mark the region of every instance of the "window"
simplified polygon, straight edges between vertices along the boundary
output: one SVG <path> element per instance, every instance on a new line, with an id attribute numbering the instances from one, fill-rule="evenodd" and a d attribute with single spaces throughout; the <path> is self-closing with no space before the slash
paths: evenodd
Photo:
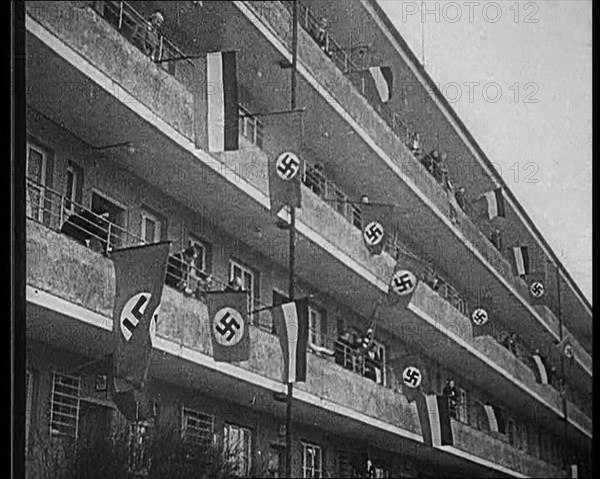
<path id="1" fill-rule="evenodd" d="M 147 441 L 149 439 L 150 427 L 148 423 L 142 421 L 136 422 L 135 421 L 130 424 L 129 437 L 128 460 L 128 473 L 135 476 L 147 476 L 149 467 L 150 458 L 148 454 Z"/>
<path id="2" fill-rule="evenodd" d="M 47 153 L 42 149 L 30 143 L 27 144 L 26 169 L 27 179 L 33 181 L 27 183 L 27 203 L 26 210 L 27 216 L 38 221 L 43 221 L 43 217 L 46 175 Z"/>
<path id="3" fill-rule="evenodd" d="M 74 213 L 75 207 L 73 202 L 81 204 L 82 200 L 83 172 L 82 168 L 73 162 L 69 161 L 67 168 L 67 172 L 66 195 L 64 207 L 66 212 L 70 213 Z"/>
<path id="4" fill-rule="evenodd" d="M 141 215 L 141 236 L 145 244 L 154 243 L 161 241 L 161 235 L 162 223 L 156 215 L 146 210 L 142 210 Z"/>
<path id="5" fill-rule="evenodd" d="M 457 412 L 457 419 L 464 423 L 468 423 L 468 403 L 467 405 L 468 397 L 467 392 L 464 388 L 459 388 L 459 394 Z"/>
<path id="6" fill-rule="evenodd" d="M 81 377 L 77 376 L 71 376 L 54 372 L 51 399 L 50 416 L 50 431 L 52 435 L 60 435 L 75 438 L 77 437 L 80 405 Z"/>
<path id="7" fill-rule="evenodd" d="M 260 148 L 263 144 L 264 126 L 258 118 L 254 116 L 249 116 L 250 112 L 243 107 L 239 105 L 239 134 Z"/>
<path id="8" fill-rule="evenodd" d="M 126 214 L 126 209 L 113 200 L 109 198 L 103 193 L 101 194 L 95 191 L 92 194 L 91 211 L 98 215 L 104 212 L 108 212 L 108 226 L 102 226 L 102 241 L 107 240 L 109 247 L 113 249 L 120 247 L 127 239 L 125 228 Z"/>
<path id="9" fill-rule="evenodd" d="M 518 435 L 515 422 L 513 418 L 509 418 L 507 422 L 507 432 L 508 440 L 511 445 L 516 445 L 516 443 L 518 439 Z"/>
<path id="10" fill-rule="evenodd" d="M 303 449 L 302 458 L 302 478 L 322 478 L 322 451 L 320 446 L 313 444 L 302 442 Z"/>
<path id="11" fill-rule="evenodd" d="M 29 442 L 29 433 L 32 421 L 33 403 L 33 394 L 34 388 L 33 379 L 34 379 L 32 370 L 26 370 L 26 402 L 25 415 L 26 413 L 25 422 L 25 450 L 27 453 Z"/>
<path id="12" fill-rule="evenodd" d="M 206 273 L 210 273 L 209 260 L 209 245 L 205 242 L 198 239 L 190 235 L 189 241 L 195 248 L 197 252 L 197 257 L 194 263 L 197 270 Z"/>
<path id="13" fill-rule="evenodd" d="M 207 448 L 213 443 L 214 437 L 214 416 L 197 411 L 188 408 L 182 407 L 181 412 L 181 426 L 183 439 L 187 442 L 200 446 L 202 448 Z"/>
<path id="14" fill-rule="evenodd" d="M 309 306 L 308 309 L 309 331 L 309 342 L 310 342 L 316 345 L 321 345 L 322 343 L 321 331 L 322 325 L 322 321 L 323 317 L 322 312 L 313 306 Z"/>
<path id="15" fill-rule="evenodd" d="M 234 465 L 234 471 L 233 475 L 243 477 L 249 475 L 251 464 L 251 430 L 246 428 L 230 424 L 225 424 L 224 429 L 224 446 L 230 456 L 230 460 Z"/>
<path id="16" fill-rule="evenodd" d="M 242 280 L 243 290 L 249 292 L 248 299 L 248 307 L 250 312 L 254 310 L 255 279 L 255 273 L 249 268 L 233 260 L 230 260 L 230 268 L 229 277 L 230 281 L 238 275 Z"/>

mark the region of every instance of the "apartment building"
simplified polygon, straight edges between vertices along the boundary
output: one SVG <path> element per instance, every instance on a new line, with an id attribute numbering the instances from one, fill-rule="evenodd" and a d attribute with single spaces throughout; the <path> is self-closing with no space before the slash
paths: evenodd
<path id="1" fill-rule="evenodd" d="M 308 378 L 293 389 L 293 477 L 364 477 L 368 461 L 372 477 L 591 477 L 592 307 L 375 0 L 298 1 L 297 114 L 267 114 L 290 110 L 293 2 L 231 1 L 156 1 L 26 2 L 27 242 L 27 326 L 26 437 L 28 459 L 39 435 L 58 441 L 81 441 L 107 434 L 123 420 L 106 390 L 107 356 L 112 350 L 112 313 L 115 279 L 109 250 L 170 239 L 173 256 L 191 243 L 196 247 L 195 269 L 209 280 L 190 293 L 166 281 L 149 372 L 158 416 L 201 445 L 217 440 L 242 443 L 237 473 L 283 477 L 285 405 L 275 397 L 286 390 L 280 379 L 282 357 L 268 306 L 286 301 L 288 290 L 288 233 L 269 207 L 268 159 L 292 150 L 304 159 L 302 205 L 296 216 L 296 297 L 310 295 Z M 238 363 L 214 362 L 203 289 L 220 290 L 235 276 L 241 276 L 252 320 L 250 360 Z M 239 92 L 239 149 L 219 153 L 208 152 L 206 52 L 236 51 Z M 459 396 L 451 422 L 453 445 L 427 445 L 417 409 L 401 376 L 406 365 L 420 368 L 426 393 L 441 394 L 448 378 L 454 380 Z M 371 255 L 363 243 L 360 197 L 394 206 L 395 227 L 380 255 Z M 394 76 L 394 94 L 383 104 L 359 50 L 345 44 L 348 38 L 387 59 Z M 389 280 L 397 263 L 419 278 L 414 291 L 399 304 L 375 315 L 373 307 L 387 296 Z M 85 213 L 92 219 L 105 212 L 103 241 L 77 241 L 63 226 L 72 215 Z M 376 358 L 370 366 L 354 348 L 339 348 L 338 336 L 344 331 L 361 335 L 374 324 Z M 165 19 L 149 52 L 138 36 L 157 9 Z M 494 190 L 502 190 L 503 218 L 490 219 L 478 201 Z M 419 159 L 418 151 L 444 150 L 449 158 L 444 176 Z M 527 247 L 527 273 L 514 266 L 515 249 Z M 490 317 L 484 329 L 473 322 L 473 312 L 482 307 Z M 548 377 L 542 379 L 534 356 L 543 357 Z M 467 200 L 460 204 L 452 191 L 464 185 Z M 541 298 L 531 292 L 534 279 L 545 287 Z M 510 333 L 516 334 L 509 348 L 503 342 Z"/>

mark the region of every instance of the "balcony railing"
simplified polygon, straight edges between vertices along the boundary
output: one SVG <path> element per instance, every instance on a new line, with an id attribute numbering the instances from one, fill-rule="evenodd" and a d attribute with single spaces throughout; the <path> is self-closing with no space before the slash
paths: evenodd
<path id="1" fill-rule="evenodd" d="M 176 61 L 164 61 L 171 59 L 185 57 L 184 53 L 173 43 L 151 25 L 132 5 L 124 1 L 93 1 L 93 8 L 130 42 L 147 55 L 164 70 L 172 75 L 175 75 Z M 190 60 L 186 60 L 190 65 L 194 65 Z"/>

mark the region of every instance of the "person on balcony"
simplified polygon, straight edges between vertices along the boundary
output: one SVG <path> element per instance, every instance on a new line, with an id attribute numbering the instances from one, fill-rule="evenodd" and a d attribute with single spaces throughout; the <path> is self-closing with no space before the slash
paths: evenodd
<path id="1" fill-rule="evenodd" d="M 319 21 L 316 30 L 316 40 L 320 48 L 329 56 L 331 56 L 331 52 L 330 52 L 328 35 L 327 31 L 328 25 L 328 20 L 326 17 L 322 17 Z"/>
<path id="2" fill-rule="evenodd" d="M 423 154 L 423 151 L 421 146 L 420 133 L 416 132 L 412 134 L 412 135 L 408 145 L 409 150 L 412 152 L 415 157 L 415 158 L 420 159 Z"/>
<path id="3" fill-rule="evenodd" d="M 503 345 L 511 352 L 515 355 L 517 354 L 516 344 L 517 338 L 516 333 L 512 332 L 511 334 L 506 336 L 503 341 Z"/>
<path id="4" fill-rule="evenodd" d="M 465 211 L 466 204 L 465 189 L 462 185 L 455 192 L 455 194 L 454 194 L 456 202 L 461 209 L 461 210 Z"/>
<path id="5" fill-rule="evenodd" d="M 194 270 L 194 262 L 197 257 L 197 252 L 192 244 L 187 247 L 175 255 L 169 257 L 167 265 L 167 270 L 165 284 L 182 291 L 187 294 L 191 294 L 195 292 L 197 286 L 193 278 Z"/>
<path id="6" fill-rule="evenodd" d="M 227 287 L 228 291 L 243 291 L 243 283 L 241 278 L 239 275 L 235 275 L 230 281 Z"/>
<path id="7" fill-rule="evenodd" d="M 164 19 L 163 14 L 157 9 L 148 19 L 146 23 L 137 25 L 132 37 L 132 42 L 154 61 L 159 60 L 160 52 L 160 32 Z"/>
<path id="8" fill-rule="evenodd" d="M 501 252 L 502 250 L 502 242 L 501 233 L 499 229 L 497 228 L 492 228 L 492 230 L 490 234 L 490 239 L 491 243 L 495 246 L 497 250 Z"/>
<path id="9" fill-rule="evenodd" d="M 102 211 L 98 214 L 88 210 L 84 210 L 70 215 L 61 227 L 60 232 L 74 239 L 80 243 L 98 252 L 107 253 L 108 236 L 109 214 L 107 211 Z"/>
<path id="10" fill-rule="evenodd" d="M 434 177 L 438 183 L 443 184 L 444 180 L 444 160 L 447 156 L 445 152 L 440 154 L 434 149 L 435 154 L 432 154 L 433 163 L 431 171 Z"/>
<path id="11" fill-rule="evenodd" d="M 457 419 L 458 392 L 455 386 L 453 379 L 448 379 L 444 388 L 442 392 L 443 396 L 447 399 L 448 403 L 449 411 L 451 418 Z"/>

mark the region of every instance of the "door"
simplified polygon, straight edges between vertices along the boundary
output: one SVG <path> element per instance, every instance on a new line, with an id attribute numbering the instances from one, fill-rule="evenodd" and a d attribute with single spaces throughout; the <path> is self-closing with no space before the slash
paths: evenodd
<path id="1" fill-rule="evenodd" d="M 26 165 L 27 185 L 27 204 L 26 209 L 27 217 L 42 222 L 44 217 L 45 183 L 46 185 L 47 152 L 32 143 L 27 143 Z"/>

